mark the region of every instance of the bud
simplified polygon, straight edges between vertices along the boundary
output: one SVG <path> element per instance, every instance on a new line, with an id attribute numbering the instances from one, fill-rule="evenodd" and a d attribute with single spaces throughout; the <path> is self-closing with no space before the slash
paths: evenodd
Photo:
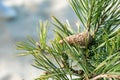
<path id="1" fill-rule="evenodd" d="M 72 35 L 71 35 L 67 37 L 62 40 L 59 41 L 60 45 L 61 44 L 65 43 L 63 42 L 66 41 L 71 45 L 75 44 L 79 44 L 81 47 L 85 47 L 90 43 L 92 42 L 92 37 L 88 31 L 80 33 Z"/>

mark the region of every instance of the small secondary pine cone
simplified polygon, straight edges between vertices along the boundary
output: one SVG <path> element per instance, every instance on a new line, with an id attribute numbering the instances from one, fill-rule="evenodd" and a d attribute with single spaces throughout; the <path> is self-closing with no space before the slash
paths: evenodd
<path id="1" fill-rule="evenodd" d="M 79 44 L 81 47 L 85 47 L 90 43 L 92 42 L 92 37 L 88 31 L 87 31 L 85 32 L 84 32 L 72 35 L 69 36 L 64 38 L 64 39 L 59 41 L 60 45 L 61 44 L 65 43 L 63 42 L 66 41 L 71 45 L 75 44 Z"/>

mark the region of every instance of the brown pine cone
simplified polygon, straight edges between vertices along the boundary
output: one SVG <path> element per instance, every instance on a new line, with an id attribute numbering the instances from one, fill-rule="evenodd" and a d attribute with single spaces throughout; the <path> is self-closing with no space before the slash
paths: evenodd
<path id="1" fill-rule="evenodd" d="M 90 43 L 91 43 L 92 39 L 92 37 L 89 32 L 83 32 L 81 33 L 76 34 L 72 35 L 71 35 L 67 37 L 62 40 L 59 41 L 60 44 L 63 44 L 64 42 L 65 39 L 70 45 L 76 44 L 79 44 L 80 46 L 85 47 Z"/>

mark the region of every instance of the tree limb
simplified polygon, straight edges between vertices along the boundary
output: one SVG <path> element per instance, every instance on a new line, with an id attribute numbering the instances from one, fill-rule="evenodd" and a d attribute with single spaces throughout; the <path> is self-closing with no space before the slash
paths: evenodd
<path id="1" fill-rule="evenodd" d="M 97 80 L 101 78 L 107 78 L 109 79 L 113 78 L 120 79 L 120 75 L 107 74 L 101 74 L 89 80 Z"/>

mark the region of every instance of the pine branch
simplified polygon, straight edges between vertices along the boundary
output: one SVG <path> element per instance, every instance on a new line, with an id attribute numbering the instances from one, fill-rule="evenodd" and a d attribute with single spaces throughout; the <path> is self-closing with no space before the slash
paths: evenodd
<path id="1" fill-rule="evenodd" d="M 115 78 L 116 79 L 120 79 L 120 75 L 107 74 L 102 74 L 98 75 L 95 77 L 89 80 L 97 80 L 103 78 L 111 79 Z"/>
<path id="2" fill-rule="evenodd" d="M 54 31 L 56 35 L 55 36 L 54 40 L 51 41 L 51 44 L 48 45 L 47 36 L 47 30 L 48 22 L 40 22 L 40 28 L 38 28 L 38 31 L 39 39 L 37 42 L 32 38 L 29 37 L 27 41 L 24 41 L 17 44 L 17 49 L 22 50 L 22 53 L 26 54 L 30 54 L 35 57 L 34 58 L 34 62 L 33 66 L 39 69 L 43 70 L 47 72 L 45 75 L 39 76 L 41 77 L 35 80 L 46 80 L 50 79 L 57 80 L 73 80 L 73 75 L 78 76 L 80 80 L 84 79 L 89 80 L 89 78 L 91 78 L 90 80 L 95 80 L 103 78 L 111 79 L 113 78 L 120 79 L 120 54 L 119 56 L 120 48 L 120 27 L 119 29 L 120 23 L 120 9 L 119 11 L 120 5 L 120 0 L 68 0 L 72 8 L 78 17 L 80 21 L 80 27 L 84 27 L 85 30 L 81 32 L 76 32 L 72 29 L 70 24 L 69 24 L 67 20 L 67 23 L 62 23 L 60 20 L 53 16 L 52 18 L 54 22 L 53 25 L 55 27 Z M 78 70 L 74 69 L 74 63 L 78 68 Z M 108 72 L 112 73 L 116 73 L 119 75 L 113 74 L 108 74 Z M 101 74 L 99 75 L 95 76 L 97 75 L 95 74 Z"/>

